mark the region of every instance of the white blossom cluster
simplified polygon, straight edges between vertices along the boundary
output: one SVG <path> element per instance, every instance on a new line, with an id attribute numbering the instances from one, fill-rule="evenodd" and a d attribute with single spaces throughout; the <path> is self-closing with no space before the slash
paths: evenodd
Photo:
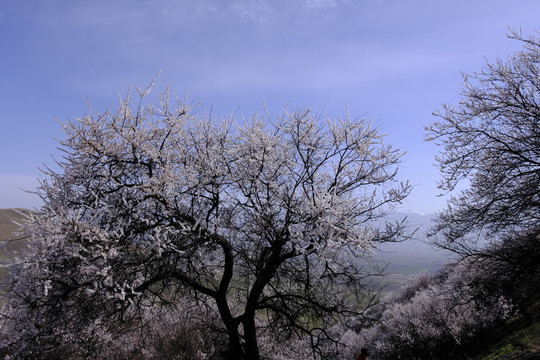
<path id="1" fill-rule="evenodd" d="M 425 359 L 431 358 L 435 359 L 444 358 L 452 354 L 463 355 L 462 344 L 473 339 L 484 330 L 514 314 L 515 308 L 510 300 L 502 296 L 485 297 L 474 284 L 479 282 L 483 274 L 481 262 L 463 261 L 446 269 L 440 275 L 430 275 L 426 273 L 420 273 L 414 276 L 398 291 L 384 298 L 371 315 L 373 321 L 372 325 L 361 328 L 356 334 L 355 343 L 369 348 L 373 359 L 391 359 L 399 357 Z"/>
<path id="2" fill-rule="evenodd" d="M 171 92 L 164 92 L 159 105 L 143 105 L 150 88 L 139 92 L 140 102 L 135 104 L 129 95 L 115 112 L 92 112 L 77 120 L 64 123 L 65 139 L 60 141 L 65 155 L 58 163 L 60 171 L 48 169 L 38 191 L 45 204 L 33 214 L 26 229 L 31 248 L 11 265 L 4 325 L 11 335 L 4 345 L 15 353 L 57 356 L 64 351 L 79 355 L 102 351 L 140 327 L 144 329 L 154 325 L 147 318 L 153 311 L 187 301 L 195 302 L 194 312 L 212 311 L 222 324 L 214 329 L 216 334 L 227 334 L 221 350 L 251 359 L 260 355 L 258 338 L 266 333 L 271 349 L 286 339 L 328 337 L 312 325 L 333 326 L 341 317 L 360 312 L 361 297 L 375 298 L 362 284 L 367 275 L 361 260 L 374 242 L 395 239 L 403 230 L 401 226 L 377 229 L 378 220 L 409 193 L 409 184 L 397 182 L 396 167 L 401 154 L 387 145 L 367 120 L 321 118 L 307 109 L 285 112 L 280 117 L 255 116 L 241 124 L 231 118 L 215 119 L 181 101 L 174 110 L 170 104 Z"/>

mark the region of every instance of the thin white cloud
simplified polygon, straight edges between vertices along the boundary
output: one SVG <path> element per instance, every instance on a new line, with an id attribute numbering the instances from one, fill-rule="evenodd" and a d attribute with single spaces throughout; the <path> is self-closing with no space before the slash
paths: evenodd
<path id="1" fill-rule="evenodd" d="M 257 22 L 266 22 L 280 21 L 291 16 L 299 16 L 309 15 L 314 12 L 318 12 L 328 10 L 350 2 L 347 0 L 238 0 L 226 3 L 215 3 L 207 4 L 206 9 L 212 13 L 227 13 L 231 16 L 235 16 L 241 19 Z"/>
<path id="2" fill-rule="evenodd" d="M 239 1 L 232 5 L 231 8 L 232 11 L 241 18 L 253 21 L 261 21 L 265 22 L 274 19 L 276 15 L 276 11 L 274 7 L 267 1 L 263 0 L 256 0 L 254 1 Z"/>
<path id="3" fill-rule="evenodd" d="M 318 10 L 332 8 L 338 6 L 338 1 L 332 0 L 305 0 L 304 3 L 305 7 L 308 9 Z"/>

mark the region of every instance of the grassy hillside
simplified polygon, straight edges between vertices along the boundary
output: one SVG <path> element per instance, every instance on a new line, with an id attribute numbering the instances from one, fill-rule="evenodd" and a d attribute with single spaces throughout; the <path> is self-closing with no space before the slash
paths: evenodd
<path id="1" fill-rule="evenodd" d="M 535 321 L 523 319 L 522 317 L 517 317 L 508 321 L 505 327 L 500 327 L 487 332 L 483 337 L 484 339 L 480 341 L 481 347 L 474 352 L 476 355 L 470 360 L 540 360 L 540 321 L 537 313 Z"/>
<path id="2" fill-rule="evenodd" d="M 15 222 L 22 222 L 25 216 L 20 213 L 21 210 L 23 212 L 28 210 L 16 209 L 0 209 L 0 241 L 5 241 L 13 237 L 14 232 L 18 231 L 19 227 Z"/>
<path id="3" fill-rule="evenodd" d="M 21 236 L 17 234 L 21 227 L 16 223 L 22 223 L 25 219 L 24 212 L 28 212 L 30 210 L 18 209 L 0 209 L 0 260 L 6 259 L 12 251 L 19 249 L 24 245 L 24 241 L 20 239 Z"/>

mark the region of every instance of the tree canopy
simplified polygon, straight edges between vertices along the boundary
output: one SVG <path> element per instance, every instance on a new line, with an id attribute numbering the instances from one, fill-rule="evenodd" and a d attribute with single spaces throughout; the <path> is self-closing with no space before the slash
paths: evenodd
<path id="1" fill-rule="evenodd" d="M 518 232 L 524 233 L 537 230 L 540 217 L 540 43 L 534 36 L 527 39 L 514 32 L 510 37 L 524 43 L 524 49 L 515 53 L 507 60 L 499 59 L 493 63 L 489 62 L 480 72 L 464 76 L 464 85 L 458 105 L 447 104 L 434 114 L 440 119 L 428 127 L 427 140 L 433 141 L 442 148 L 437 163 L 443 176 L 439 186 L 443 191 L 452 192 L 460 184 L 460 193 L 451 198 L 446 209 L 439 213 L 437 223 L 431 232 L 441 234 L 444 239 L 444 246 L 462 254 L 473 253 L 477 250 L 475 242 L 479 237 L 497 242 L 502 238 Z"/>
<path id="2" fill-rule="evenodd" d="M 126 334 L 134 334 L 152 319 L 161 319 L 173 305 L 183 304 L 182 311 L 212 330 L 218 343 L 215 350 L 228 359 L 259 359 L 262 337 L 267 354 L 294 339 L 306 339 L 316 353 L 325 342 L 338 342 L 340 337 L 328 330 L 332 325 L 363 312 L 377 296 L 365 283 L 372 270 L 365 265 L 371 247 L 378 241 L 393 241 L 403 233 L 403 223 L 381 225 L 381 217 L 409 194 L 410 186 L 397 180 L 397 165 L 402 154 L 383 143 L 383 136 L 366 120 L 325 117 L 308 109 L 286 110 L 281 116 L 257 115 L 239 122 L 233 118 L 215 118 L 177 98 L 167 89 L 157 105 L 145 103 L 150 87 L 140 92 L 136 101 L 128 94 L 116 111 L 90 112 L 82 118 L 62 123 L 67 137 L 59 142 L 65 154 L 57 171 L 47 169 L 38 191 L 45 204 L 33 216 L 26 229 L 30 242 L 30 251 L 11 264 L 7 304 L 3 312 L 11 337 L 5 346 L 23 356 L 55 357 L 59 354 L 110 354 L 109 346 Z"/>
<path id="3" fill-rule="evenodd" d="M 443 148 L 437 162 L 442 174 L 442 180 L 439 185 L 443 191 L 459 193 L 450 199 L 447 208 L 440 212 L 430 232 L 438 245 L 460 255 L 460 259 L 478 274 L 470 285 L 474 286 L 478 297 L 493 302 L 501 298 L 515 306 L 522 314 L 529 316 L 530 309 L 537 304 L 540 279 L 537 262 L 540 257 L 539 227 L 540 219 L 540 40 L 534 37 L 526 38 L 516 32 L 512 32 L 509 37 L 522 42 L 524 48 L 505 60 L 499 59 L 493 63 L 488 62 L 483 70 L 472 75 L 464 75 L 464 87 L 458 105 L 445 105 L 435 115 L 440 119 L 428 126 L 428 140 L 435 142 Z"/>

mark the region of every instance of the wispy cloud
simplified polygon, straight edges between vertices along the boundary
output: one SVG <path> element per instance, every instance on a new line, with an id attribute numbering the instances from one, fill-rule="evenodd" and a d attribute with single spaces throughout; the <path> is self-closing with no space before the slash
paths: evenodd
<path id="1" fill-rule="evenodd" d="M 350 2 L 347 0 L 238 0 L 226 3 L 219 3 L 215 2 L 205 8 L 212 12 L 224 12 L 245 20 L 257 22 L 267 22 L 278 21 L 291 16 L 302 16 L 338 7 L 338 6 Z"/>
<path id="2" fill-rule="evenodd" d="M 332 8 L 338 5 L 338 1 L 334 0 L 305 0 L 304 3 L 306 8 L 309 9 L 319 10 L 323 9 Z"/>
<path id="3" fill-rule="evenodd" d="M 276 11 L 274 7 L 266 0 L 257 0 L 253 1 L 239 1 L 230 6 L 230 10 L 235 14 L 244 19 L 255 21 L 270 21 L 276 17 Z"/>

